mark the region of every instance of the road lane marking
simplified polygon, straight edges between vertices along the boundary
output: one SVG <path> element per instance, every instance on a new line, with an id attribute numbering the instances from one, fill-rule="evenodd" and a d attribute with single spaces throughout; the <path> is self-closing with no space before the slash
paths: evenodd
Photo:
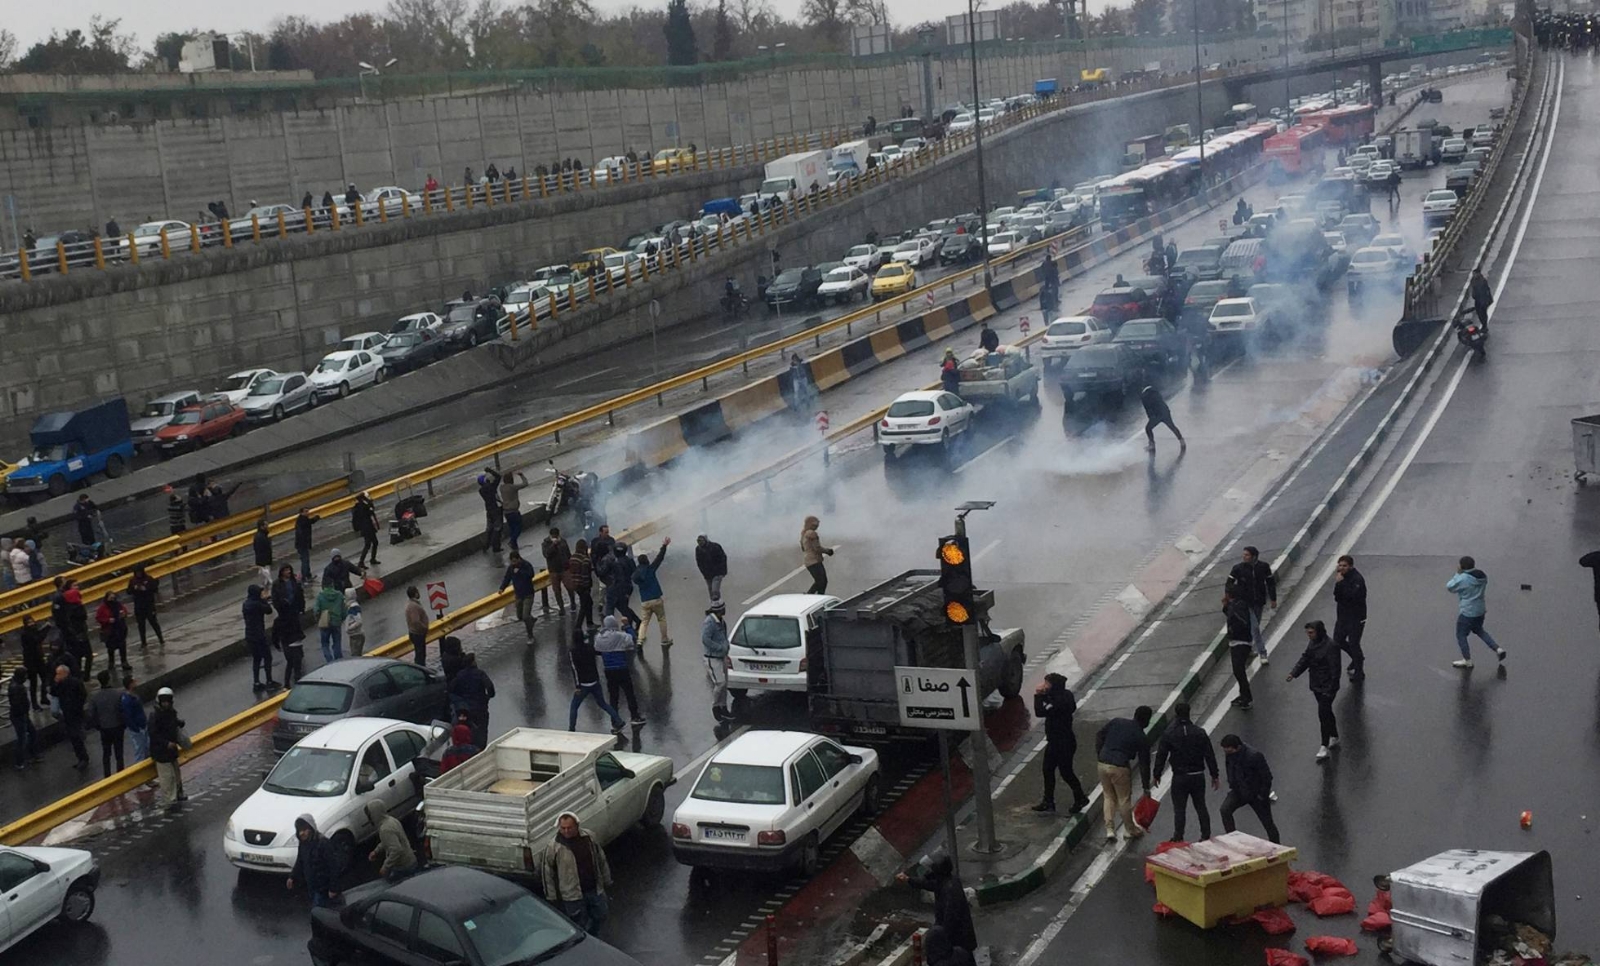
<path id="1" fill-rule="evenodd" d="M 1012 435 L 1007 435 L 1000 439 L 987 449 L 972 458 L 961 465 L 955 468 L 954 473 L 963 473 L 966 469 L 1012 440 Z"/>
<path id="2" fill-rule="evenodd" d="M 751 725 L 742 725 L 729 733 L 727 737 L 707 749 L 675 772 L 673 776 L 675 782 L 680 781 L 688 774 L 698 769 L 717 751 L 728 743 L 750 730 Z"/>
<path id="3" fill-rule="evenodd" d="M 978 551 L 973 557 L 973 562 L 979 562 L 987 555 L 1002 543 L 1002 539 L 998 538 L 993 540 Z"/>
<path id="4" fill-rule="evenodd" d="M 779 587 L 800 574 L 806 571 L 806 566 L 802 565 L 789 572 L 742 602 L 742 605 L 747 607 L 753 603 L 766 597 Z M 838 547 L 830 547 L 829 550 L 836 550 Z"/>

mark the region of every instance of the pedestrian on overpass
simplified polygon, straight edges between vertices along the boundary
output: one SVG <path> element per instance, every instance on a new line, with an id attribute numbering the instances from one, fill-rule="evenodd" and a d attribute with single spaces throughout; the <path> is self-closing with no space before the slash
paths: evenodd
<path id="1" fill-rule="evenodd" d="M 520 490 L 529 484 L 523 473 L 514 471 L 504 475 L 498 482 L 498 498 L 504 516 L 506 537 L 510 547 L 514 551 L 519 550 L 519 540 L 522 530 L 522 516 L 520 508 Z"/>
<path id="2" fill-rule="evenodd" d="M 96 528 L 95 526 L 98 508 L 85 492 L 79 495 L 74 505 L 73 512 L 80 543 L 87 547 L 94 545 L 97 541 Z"/>
<path id="3" fill-rule="evenodd" d="M 1267 666 L 1269 662 L 1261 627 L 1263 609 L 1268 606 L 1277 608 L 1276 579 L 1270 565 L 1260 559 L 1258 549 L 1252 545 L 1242 549 L 1241 561 L 1232 568 L 1226 582 L 1226 591 L 1230 596 L 1244 601 L 1249 606 L 1252 641 L 1262 666 Z"/>
<path id="4" fill-rule="evenodd" d="M 265 688 L 275 690 L 280 686 L 272 678 L 272 651 L 266 623 L 268 615 L 272 612 L 271 604 L 262 594 L 263 586 L 252 584 L 246 588 L 246 596 L 241 608 L 244 627 L 244 639 L 251 656 L 253 690 L 258 692 Z M 261 681 L 264 672 L 265 682 Z"/>
<path id="5" fill-rule="evenodd" d="M 530 641 L 534 639 L 535 617 L 534 613 L 535 573 L 533 566 L 524 559 L 514 547 L 509 555 L 509 563 L 499 586 L 499 591 L 503 592 L 508 587 L 512 588 L 514 594 L 516 619 L 524 625 L 527 636 Z"/>
<path id="6" fill-rule="evenodd" d="M 159 595 L 159 581 L 147 573 L 145 565 L 141 563 L 133 566 L 127 590 L 133 606 L 133 614 L 140 637 L 140 650 L 147 648 L 147 628 L 154 631 L 158 644 L 164 646 L 164 638 L 157 614 L 157 599 Z"/>
<path id="7" fill-rule="evenodd" d="M 1153 708 L 1141 705 L 1135 711 L 1132 719 L 1120 717 L 1110 719 L 1096 735 L 1097 764 L 1103 799 L 1103 815 L 1107 842 L 1113 842 L 1117 840 L 1116 824 L 1119 814 L 1130 841 L 1142 837 L 1146 832 L 1134 821 L 1131 789 L 1133 763 L 1138 763 L 1143 793 L 1148 794 L 1150 787 L 1150 754 L 1146 730 L 1153 715 Z"/>
<path id="8" fill-rule="evenodd" d="M 378 555 L 378 514 L 370 493 L 364 491 L 358 495 L 351 509 L 351 521 L 354 532 L 361 536 L 363 543 L 357 559 L 357 568 L 366 567 L 369 555 L 372 564 L 379 564 Z"/>
<path id="9" fill-rule="evenodd" d="M 1279 844 L 1280 836 L 1272 815 L 1272 773 L 1264 755 L 1246 744 L 1235 734 L 1228 734 L 1221 739 L 1229 788 L 1219 810 L 1225 832 L 1236 832 L 1234 814 L 1240 807 L 1249 806 L 1261 822 L 1270 842 Z"/>
<path id="10" fill-rule="evenodd" d="M 90 696 L 87 708 L 87 721 L 99 734 L 104 777 L 110 777 L 114 771 L 111 766 L 114 757 L 117 771 L 124 769 L 124 738 L 126 726 L 122 713 L 121 692 L 113 686 L 111 670 L 101 670 L 97 678 L 99 688 Z"/>
<path id="11" fill-rule="evenodd" d="M 273 546 L 266 516 L 265 512 L 258 520 L 252 540 L 252 549 L 254 564 L 260 572 L 262 586 L 269 586 L 272 580 Z"/>
<path id="12" fill-rule="evenodd" d="M 706 583 L 709 600 L 716 601 L 720 599 L 720 589 L 722 581 L 728 573 L 728 563 L 726 553 L 720 544 L 710 540 L 707 535 L 702 534 L 697 537 L 695 557 L 697 567 Z M 1596 573 L 1597 601 L 1600 601 L 1600 571 Z M 1600 559 L 1600 553 L 1596 553 L 1597 559 Z"/>
<path id="13" fill-rule="evenodd" d="M 126 648 L 128 632 L 126 607 L 121 602 L 113 590 L 106 594 L 97 609 L 96 620 L 100 630 L 101 641 L 106 649 L 108 657 L 108 667 L 115 668 L 120 656 L 120 663 L 123 670 L 130 669 Z"/>
<path id="14" fill-rule="evenodd" d="M 1446 589 L 1458 596 L 1458 615 L 1456 621 L 1456 637 L 1461 658 L 1451 664 L 1455 668 L 1470 669 L 1474 666 L 1468 645 L 1468 634 L 1476 634 L 1496 654 L 1499 661 L 1504 663 L 1508 651 L 1500 647 L 1484 626 L 1486 611 L 1485 595 L 1488 576 L 1477 567 L 1471 555 L 1460 558 L 1457 572 L 1446 585 Z"/>
<path id="15" fill-rule="evenodd" d="M 1186 442 L 1181 432 L 1175 425 L 1169 406 L 1154 386 L 1147 386 L 1141 391 L 1140 400 L 1147 417 L 1144 431 L 1147 438 L 1147 451 L 1153 453 L 1155 449 L 1153 430 L 1160 425 L 1165 425 L 1177 439 L 1180 445 L 1180 450 L 1186 450 Z"/>
<path id="16" fill-rule="evenodd" d="M 1348 675 L 1354 682 L 1364 679 L 1364 655 L 1361 644 L 1367 617 L 1367 587 L 1361 573 L 1355 568 L 1352 556 L 1346 554 L 1338 557 L 1333 596 L 1335 601 L 1336 615 L 1333 639 L 1340 649 L 1348 655 L 1350 660 Z"/>
<path id="17" fill-rule="evenodd" d="M 561 615 L 566 614 L 565 587 L 561 581 L 571 556 L 571 549 L 558 527 L 550 527 L 547 536 L 541 544 L 541 552 L 546 564 L 547 582 L 541 590 L 541 608 L 544 613 L 549 614 L 550 589 L 554 587 L 558 610 Z"/>
<path id="18" fill-rule="evenodd" d="M 1319 762 L 1325 761 L 1340 742 L 1333 706 L 1341 682 L 1341 650 L 1328 635 L 1323 621 L 1315 620 L 1304 625 L 1307 641 L 1305 649 L 1285 680 L 1290 683 L 1303 673 L 1309 672 L 1308 681 L 1310 690 L 1317 703 L 1320 735 L 1320 746 L 1315 758 Z"/>
<path id="19" fill-rule="evenodd" d="M 278 575 L 271 588 L 271 601 L 275 614 L 271 632 L 272 644 L 283 652 L 285 664 L 285 687 L 290 687 L 301 678 L 305 636 L 302 628 L 301 619 L 306 607 L 303 583 L 296 578 L 293 565 L 285 564 L 279 568 Z"/>
<path id="20" fill-rule="evenodd" d="M 1089 799 L 1075 772 L 1074 762 L 1076 743 L 1073 722 L 1076 710 L 1076 700 L 1063 675 L 1052 672 L 1047 674 L 1034 693 L 1034 715 L 1045 722 L 1046 743 L 1043 756 L 1043 799 L 1032 811 L 1053 813 L 1056 808 L 1054 796 L 1057 771 L 1074 795 L 1072 812 L 1080 812 L 1088 806 Z"/>
<path id="21" fill-rule="evenodd" d="M 812 578 L 812 584 L 806 593 L 814 595 L 825 594 L 828 580 L 823 557 L 834 555 L 834 550 L 824 545 L 820 538 L 818 531 L 820 521 L 815 515 L 805 517 L 800 537 L 803 565 Z"/>
<path id="22" fill-rule="evenodd" d="M 1192 722 L 1190 704 L 1185 701 L 1176 703 L 1173 708 L 1174 721 L 1158 741 L 1154 767 L 1154 778 L 1158 783 L 1170 758 L 1173 770 L 1172 786 L 1174 831 L 1170 841 L 1177 842 L 1185 841 L 1187 803 L 1192 801 L 1199 820 L 1200 839 L 1211 838 L 1210 816 L 1205 801 L 1205 779 L 1209 772 L 1212 791 L 1219 789 L 1219 771 L 1210 738 L 1204 729 Z"/>
<path id="23" fill-rule="evenodd" d="M 653 560 L 649 555 L 640 555 L 633 579 L 639 590 L 643 618 L 639 625 L 639 645 L 647 644 L 652 617 L 658 621 L 661 629 L 663 650 L 670 648 L 673 643 L 667 624 L 663 590 L 661 586 L 658 572 L 670 544 L 670 537 L 666 537 Z"/>
<path id="24" fill-rule="evenodd" d="M 498 490 L 500 483 L 500 474 L 491 467 L 485 467 L 484 473 L 478 477 L 478 491 L 485 508 L 485 536 L 489 550 L 493 553 L 499 553 L 501 546 L 501 524 L 502 516 L 499 503 Z"/>
<path id="25" fill-rule="evenodd" d="M 299 583 L 308 584 L 312 579 L 310 557 L 313 544 L 313 525 L 321 518 L 311 513 L 310 509 L 302 506 L 296 515 L 294 534 L 294 546 L 300 562 Z"/>
<path id="26" fill-rule="evenodd" d="M 85 711 L 88 698 L 88 692 L 82 679 L 72 673 L 66 664 L 57 666 L 52 692 L 61 723 L 63 733 L 69 742 L 76 757 L 75 768 L 81 771 L 89 765 L 89 758 L 84 740 Z"/>

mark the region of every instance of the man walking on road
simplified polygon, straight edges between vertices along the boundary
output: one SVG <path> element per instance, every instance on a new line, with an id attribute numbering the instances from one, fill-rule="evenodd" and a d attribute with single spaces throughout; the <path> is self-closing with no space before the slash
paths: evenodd
<path id="1" fill-rule="evenodd" d="M 719 722 L 726 721 L 732 716 L 727 706 L 728 694 L 728 680 L 726 662 L 730 645 L 725 616 L 725 604 L 719 599 L 712 599 L 702 625 L 701 638 L 707 673 L 712 689 L 712 716 Z"/>
<path id="2" fill-rule="evenodd" d="M 514 545 L 509 557 L 509 563 L 498 589 L 503 592 L 509 585 L 514 591 L 516 617 L 524 625 L 527 636 L 530 641 L 534 639 L 534 630 L 535 618 L 534 612 L 535 572 L 532 565 L 524 560 Z"/>
<path id="3" fill-rule="evenodd" d="M 99 733 L 104 778 L 113 774 L 112 763 L 114 757 L 117 772 L 125 768 L 124 739 L 126 725 L 122 712 L 122 693 L 113 686 L 111 670 L 101 670 L 97 677 L 99 687 L 88 700 L 88 721 Z"/>
<path id="4" fill-rule="evenodd" d="M 406 589 L 407 600 L 404 611 L 404 616 L 408 637 L 413 646 L 414 662 L 419 665 L 426 665 L 426 639 L 430 621 L 427 612 L 422 605 L 419 590 L 413 585 Z"/>
<path id="5" fill-rule="evenodd" d="M 576 731 L 577 715 L 584 701 L 593 696 L 600 709 L 608 715 L 611 721 L 613 734 L 621 734 L 625 727 L 625 723 L 614 707 L 607 702 L 600 684 L 600 679 L 597 669 L 597 657 L 594 646 L 594 631 L 592 624 L 586 629 L 580 621 L 574 625 L 569 651 L 569 659 L 574 678 L 574 692 L 569 709 L 569 731 Z"/>
<path id="6" fill-rule="evenodd" d="M 1146 832 L 1134 821 L 1131 789 L 1133 764 L 1137 760 L 1143 792 L 1148 794 L 1150 787 L 1150 759 L 1149 746 L 1145 731 L 1154 713 L 1150 706 L 1138 706 L 1132 719 L 1118 717 L 1109 720 L 1096 735 L 1097 766 L 1103 798 L 1103 813 L 1107 842 L 1117 840 L 1116 824 L 1119 814 L 1130 840 L 1142 837 Z"/>
<path id="7" fill-rule="evenodd" d="M 1445 588 L 1458 596 L 1458 615 L 1456 621 L 1456 637 L 1461 658 L 1451 663 L 1455 668 L 1470 669 L 1474 666 L 1468 644 L 1468 634 L 1475 634 L 1496 654 L 1499 661 L 1504 663 L 1508 652 L 1499 645 L 1484 627 L 1486 608 L 1485 594 L 1488 576 L 1477 567 L 1472 556 L 1461 556 L 1457 571 Z"/>
<path id="8" fill-rule="evenodd" d="M 722 546 L 702 534 L 697 537 L 695 556 L 697 568 L 706 582 L 709 600 L 714 601 L 719 600 L 721 583 L 728 571 L 727 556 Z M 1597 572 L 1597 601 L 1600 601 L 1600 572 Z"/>
<path id="9" fill-rule="evenodd" d="M 818 533 L 820 521 L 816 516 L 807 516 L 804 521 L 800 539 L 804 567 L 812 578 L 812 584 L 806 593 L 814 595 L 825 594 L 828 580 L 823 560 L 825 556 L 833 556 L 834 550 L 824 545 Z"/>
<path id="10" fill-rule="evenodd" d="M 1089 800 L 1075 772 L 1074 762 L 1076 743 L 1073 722 L 1076 710 L 1075 697 L 1062 674 L 1050 672 L 1036 689 L 1034 697 L 1034 715 L 1045 722 L 1046 744 L 1043 756 L 1043 799 L 1032 811 L 1053 813 L 1056 808 L 1054 794 L 1058 770 L 1074 796 L 1072 811 L 1077 812 L 1086 808 Z"/>
<path id="11" fill-rule="evenodd" d="M 147 629 L 154 632 L 159 646 L 164 646 L 164 638 L 157 614 L 157 599 L 159 595 L 159 580 L 148 575 L 143 563 L 133 566 L 127 590 L 132 603 L 135 622 L 139 633 L 141 651 L 147 647 Z"/>
<path id="12" fill-rule="evenodd" d="M 609 912 L 606 890 L 613 880 L 604 850 L 581 828 L 578 816 L 570 811 L 559 815 L 556 836 L 541 855 L 541 877 L 546 898 L 560 909 L 577 925 L 592 935 L 597 935 Z"/>
<path id="13" fill-rule="evenodd" d="M 1309 670 L 1309 688 L 1317 703 L 1320 735 L 1320 746 L 1315 758 L 1319 762 L 1326 761 L 1331 750 L 1339 745 L 1339 736 L 1333 707 L 1340 685 L 1340 649 L 1327 634 L 1324 623 L 1319 620 L 1307 622 L 1304 626 L 1307 638 L 1307 646 L 1285 680 L 1291 682 Z"/>
<path id="14" fill-rule="evenodd" d="M 1354 565 L 1353 557 L 1347 554 L 1338 558 L 1333 594 L 1336 610 L 1333 640 L 1350 658 L 1348 676 L 1354 681 L 1364 680 L 1364 655 L 1361 644 L 1367 617 L 1367 588 L 1364 578 Z"/>
<path id="15" fill-rule="evenodd" d="M 1247 711 L 1252 705 L 1253 697 L 1247 672 L 1248 663 L 1252 653 L 1253 642 L 1251 615 L 1248 604 L 1225 591 L 1223 597 L 1223 611 L 1225 615 L 1232 671 L 1239 689 L 1239 695 L 1230 702 L 1236 708 Z"/>
<path id="16" fill-rule="evenodd" d="M 1186 441 L 1173 420 L 1169 406 L 1155 387 L 1146 385 L 1140 394 L 1140 400 L 1147 417 L 1144 431 L 1147 438 L 1147 451 L 1153 453 L 1155 449 L 1153 430 L 1160 425 L 1167 426 L 1180 443 L 1180 450 L 1186 450 Z"/>
<path id="17" fill-rule="evenodd" d="M 183 732 L 185 721 L 178 717 L 174 704 L 174 693 L 170 688 L 162 687 L 157 694 L 157 708 L 149 717 L 150 754 L 156 768 L 159 787 L 158 803 L 168 812 L 176 810 L 187 797 L 184 792 L 178 760 L 180 749 L 188 743 Z"/>
<path id="18" fill-rule="evenodd" d="M 58 665 L 53 690 L 59 710 L 63 733 L 69 742 L 76 757 L 75 768 L 81 771 L 89 765 L 89 758 L 84 740 L 85 711 L 88 698 L 87 690 L 83 681 L 71 673 L 66 665 Z"/>
<path id="19" fill-rule="evenodd" d="M 378 513 L 369 493 L 363 492 L 357 496 L 351 511 L 352 526 L 355 533 L 361 536 L 363 543 L 357 559 L 357 568 L 364 568 L 368 563 L 370 552 L 370 564 L 379 565 L 378 555 L 379 545 L 377 536 L 378 526 Z"/>
<path id="20" fill-rule="evenodd" d="M 1269 663 L 1261 628 L 1263 608 L 1267 606 L 1277 609 L 1276 579 L 1269 564 L 1259 558 L 1259 552 L 1255 546 L 1248 546 L 1243 549 L 1241 562 L 1232 567 L 1226 582 L 1226 591 L 1230 596 L 1244 601 L 1249 608 L 1251 637 L 1254 648 L 1263 667 Z"/>
<path id="21" fill-rule="evenodd" d="M 1488 322 L 1488 311 L 1494 300 L 1491 287 L 1480 268 L 1475 267 L 1470 275 L 1469 289 L 1473 304 L 1473 309 L 1480 323 L 1487 332 Z"/>
<path id="22" fill-rule="evenodd" d="M 1271 801 L 1273 776 L 1264 755 L 1247 745 L 1234 733 L 1223 737 L 1220 743 L 1224 751 L 1229 790 L 1219 809 L 1225 833 L 1235 831 L 1234 813 L 1241 807 L 1249 806 L 1261 822 L 1270 842 L 1279 844 L 1280 836 L 1272 815 Z"/>
<path id="23" fill-rule="evenodd" d="M 673 643 L 667 624 L 663 591 L 659 580 L 659 571 L 670 543 L 670 537 L 666 537 L 654 558 L 644 555 L 639 558 L 633 579 L 639 590 L 642 618 L 638 630 L 638 643 L 641 647 L 648 642 L 650 625 L 653 617 L 660 623 L 663 650 L 671 647 Z"/>
<path id="24" fill-rule="evenodd" d="M 1219 771 L 1210 739 L 1205 730 L 1192 722 L 1190 704 L 1178 701 L 1173 708 L 1174 722 L 1163 734 L 1158 743 L 1154 767 L 1154 779 L 1159 782 L 1169 758 L 1173 769 L 1172 785 L 1174 830 L 1171 841 L 1185 841 L 1187 802 L 1192 801 L 1199 820 L 1200 836 L 1202 840 L 1211 838 L 1210 816 L 1205 801 L 1205 778 L 1209 772 L 1212 791 L 1219 788 Z"/>
<path id="25" fill-rule="evenodd" d="M 564 573 L 571 556 L 571 549 L 557 527 L 551 527 L 541 546 L 541 552 L 546 564 L 548 579 L 545 587 L 541 589 L 541 610 L 548 615 L 551 609 L 549 603 L 551 587 L 555 590 L 557 605 L 560 614 L 566 614 L 566 603 L 560 578 Z"/>
<path id="26" fill-rule="evenodd" d="M 619 695 L 626 697 L 633 725 L 643 725 L 646 719 L 639 713 L 636 694 L 631 674 L 631 656 L 637 645 L 635 641 L 622 627 L 617 615 L 608 615 L 603 619 L 602 629 L 595 638 L 594 646 L 602 661 L 611 705 L 620 708 Z"/>

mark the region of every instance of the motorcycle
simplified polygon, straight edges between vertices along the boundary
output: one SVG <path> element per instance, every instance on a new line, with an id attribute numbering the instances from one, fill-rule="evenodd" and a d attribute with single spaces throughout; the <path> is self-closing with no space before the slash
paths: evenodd
<path id="1" fill-rule="evenodd" d="M 567 529 L 578 529 L 586 539 L 592 539 L 605 522 L 601 486 L 598 476 L 587 471 L 567 472 L 558 469 L 551 460 L 547 467 L 553 478 L 550 494 L 545 502 L 535 505 L 533 511 L 536 525 L 556 521 L 559 516 L 568 515 L 577 526 L 573 528 L 570 522 Z"/>
<path id="2" fill-rule="evenodd" d="M 1464 316 L 1455 319 L 1456 336 L 1459 343 L 1474 354 L 1479 362 L 1486 362 L 1486 346 L 1489 335 L 1487 327 L 1474 316 Z"/>

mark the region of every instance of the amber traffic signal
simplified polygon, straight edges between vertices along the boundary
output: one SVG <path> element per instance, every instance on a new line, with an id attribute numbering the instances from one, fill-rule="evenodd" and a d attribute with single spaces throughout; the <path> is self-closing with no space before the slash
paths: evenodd
<path id="1" fill-rule="evenodd" d="M 947 621 L 952 624 L 963 625 L 972 622 L 975 608 L 974 589 L 968 540 L 964 536 L 951 535 L 940 538 L 937 553 L 940 564 L 940 575 L 939 582 L 944 602 L 944 611 Z"/>

